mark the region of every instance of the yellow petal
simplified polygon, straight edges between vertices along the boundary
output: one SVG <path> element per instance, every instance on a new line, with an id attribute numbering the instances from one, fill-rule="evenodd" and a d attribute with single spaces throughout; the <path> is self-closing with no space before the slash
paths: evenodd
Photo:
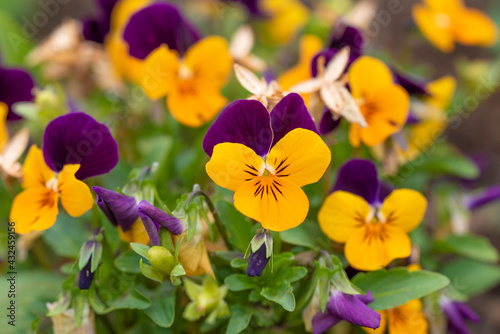
<path id="1" fill-rule="evenodd" d="M 409 333 L 416 334 L 428 334 L 428 323 L 422 311 L 422 302 L 418 299 L 410 301 L 396 308 L 387 311 L 388 315 L 388 321 L 389 333 L 394 334 L 405 334 Z"/>
<path id="2" fill-rule="evenodd" d="M 381 320 L 380 325 L 379 327 L 375 329 L 364 327 L 361 328 L 367 333 L 372 334 L 383 334 L 386 332 L 387 324 L 387 311 L 375 311 L 381 315 Z M 405 333 L 408 334 L 410 333 Z"/>
<path id="3" fill-rule="evenodd" d="M 219 90 L 212 87 L 209 87 L 202 82 L 193 80 L 179 81 L 177 87 L 171 91 L 167 98 L 167 107 L 175 119 L 179 122 L 187 126 L 194 127 L 198 127 L 208 122 L 214 118 L 222 108 L 226 105 L 227 101 L 221 94 Z"/>
<path id="4" fill-rule="evenodd" d="M 232 67 L 232 60 L 228 43 L 224 38 L 216 36 L 209 36 L 197 42 L 188 49 L 184 58 L 184 65 L 192 71 L 195 78 L 210 84 L 214 88 L 219 89 L 226 83 Z"/>
<path id="5" fill-rule="evenodd" d="M 350 67 L 348 73 L 352 96 L 356 99 L 363 99 L 367 95 L 374 95 L 379 88 L 391 84 L 393 81 L 391 72 L 387 66 L 381 61 L 375 58 L 367 56 L 362 56 L 355 61 Z"/>
<path id="6" fill-rule="evenodd" d="M 399 228 L 390 224 L 374 223 L 367 223 L 362 228 L 356 229 L 346 242 L 345 247 L 345 255 L 347 260 L 352 267 L 359 270 L 369 271 L 381 269 L 390 263 L 393 259 L 408 257 L 411 253 L 411 242 L 409 237 Z"/>
<path id="7" fill-rule="evenodd" d="M 92 208 L 93 202 L 93 198 L 89 188 L 85 183 L 75 178 L 75 174 L 80 167 L 79 163 L 74 165 L 65 165 L 58 176 L 58 185 L 57 185 L 62 205 L 68 214 L 73 217 L 79 217 Z"/>
<path id="8" fill-rule="evenodd" d="M 36 145 L 32 145 L 28 153 L 25 161 L 23 167 L 23 178 L 22 187 L 24 188 L 41 187 L 45 188 L 46 183 L 51 180 L 56 176 L 54 174 L 45 163 L 42 152 Z"/>
<path id="9" fill-rule="evenodd" d="M 176 86 L 179 67 L 178 55 L 176 51 L 169 49 L 165 44 L 150 53 L 144 61 L 142 77 L 140 81 L 140 85 L 145 93 L 150 99 L 154 100 L 166 95 L 168 93 Z"/>
<path id="10" fill-rule="evenodd" d="M 139 84 L 142 78 L 144 70 L 143 61 L 129 55 L 128 52 L 128 47 L 122 38 L 120 32 L 111 32 L 106 39 L 105 44 L 106 51 L 110 58 L 117 76 L 125 80 L 128 80 L 136 84 Z"/>
<path id="11" fill-rule="evenodd" d="M 309 10 L 298 0 L 265 0 L 260 2 L 261 5 L 264 12 L 269 13 L 271 18 L 267 20 L 265 26 L 269 35 L 274 42 L 285 43 L 290 41 L 295 36 L 297 32 L 307 21 L 309 17 Z"/>
<path id="12" fill-rule="evenodd" d="M 356 230 L 363 227 L 366 223 L 365 221 L 370 212 L 370 205 L 361 197 L 345 191 L 336 191 L 327 197 L 318 214 L 318 222 L 323 232 L 332 240 L 341 243 L 345 243 Z"/>
<path id="13" fill-rule="evenodd" d="M 466 9 L 457 14 L 454 18 L 453 30 L 457 41 L 465 45 L 483 46 L 486 47 L 495 45 L 498 41 L 498 36 L 499 34 L 497 25 L 493 20 L 482 12 L 476 9 Z"/>
<path id="14" fill-rule="evenodd" d="M 384 201 L 381 208 L 381 212 L 387 225 L 396 226 L 406 233 L 410 232 L 418 226 L 422 220 L 426 211 L 427 201 L 424 196 L 415 190 L 407 189 L 397 189 L 392 192 Z"/>
<path id="15" fill-rule="evenodd" d="M 454 13 L 463 9 L 464 5 L 462 0 L 424 0 L 428 7 L 435 11 L 438 11 L 450 13 Z"/>
<path id="16" fill-rule="evenodd" d="M 22 234 L 35 230 L 39 231 L 48 229 L 55 223 L 58 212 L 58 208 L 57 204 L 58 198 L 57 194 L 53 191 L 42 187 L 36 187 L 24 190 L 14 198 L 11 209 L 10 216 L 10 221 L 16 223 L 16 232 Z"/>
<path id="17" fill-rule="evenodd" d="M 122 31 L 132 15 L 147 5 L 152 0 L 121 0 L 117 2 L 112 11 L 110 20 L 111 32 Z"/>
<path id="18" fill-rule="evenodd" d="M 8 111 L 8 109 L 5 103 L 1 102 L 0 103 L 0 155 L 2 152 L 2 150 L 6 143 L 8 139 L 8 132 L 6 124 L 6 119 Z"/>
<path id="19" fill-rule="evenodd" d="M 273 172 L 282 179 L 284 178 L 294 183 L 300 187 L 312 183 L 317 182 L 323 175 L 331 160 L 331 153 L 329 148 L 317 134 L 309 130 L 298 128 L 289 132 L 273 146 L 266 160 L 267 166 L 271 172 Z"/>
<path id="20" fill-rule="evenodd" d="M 213 271 L 204 242 L 203 235 L 197 232 L 190 242 L 186 242 L 186 233 L 177 236 L 171 235 L 175 247 L 180 239 L 184 237 L 179 249 L 179 261 L 184 267 L 187 276 L 199 276 L 206 273 L 214 277 Z"/>
<path id="21" fill-rule="evenodd" d="M 275 231 L 283 231 L 297 226 L 305 220 L 309 209 L 309 202 L 307 197 L 300 187 L 295 184 L 284 179 L 270 175 L 269 177 L 262 176 L 257 179 L 247 182 L 237 189 L 234 195 L 234 205 L 240 212 L 247 216 L 260 222 L 263 228 Z"/>
<path id="22" fill-rule="evenodd" d="M 349 132 L 349 140 L 350 144 L 354 147 L 359 147 L 361 143 L 360 134 L 360 132 L 361 128 L 359 124 L 355 123 L 351 123 L 350 125 Z"/>
<path id="23" fill-rule="evenodd" d="M 120 226 L 118 226 L 118 230 L 120 238 L 125 242 L 131 243 L 132 242 L 148 245 L 150 244 L 150 239 L 140 218 L 138 218 L 127 232 L 124 232 Z"/>
<path id="24" fill-rule="evenodd" d="M 445 110 L 449 105 L 454 94 L 456 87 L 456 79 L 451 76 L 444 76 L 427 84 L 426 89 L 432 97 L 427 98 L 427 102 L 433 105 L 442 110 Z"/>
<path id="25" fill-rule="evenodd" d="M 405 123 L 408 115 L 410 103 L 409 94 L 400 85 L 388 84 L 373 91 L 370 95 L 366 95 L 366 100 L 360 106 L 360 110 L 369 126 L 363 128 L 359 128 L 359 134 L 362 142 L 369 146 L 374 146 L 380 144 L 392 134 L 399 131 Z"/>
<path id="26" fill-rule="evenodd" d="M 215 146 L 210 160 L 206 165 L 206 171 L 210 178 L 218 185 L 224 188 L 235 191 L 248 181 L 256 178 L 263 172 L 265 164 L 263 160 L 251 149 L 239 143 L 222 143 Z"/>
<path id="27" fill-rule="evenodd" d="M 433 44 L 442 51 L 448 53 L 454 50 L 454 36 L 452 26 L 452 19 L 449 14 L 445 12 L 439 12 L 419 4 L 416 4 L 412 9 L 413 17 L 422 34 Z"/>

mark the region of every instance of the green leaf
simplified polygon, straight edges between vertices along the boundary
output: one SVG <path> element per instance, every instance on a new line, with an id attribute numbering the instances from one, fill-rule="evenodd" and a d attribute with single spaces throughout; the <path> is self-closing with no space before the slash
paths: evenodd
<path id="1" fill-rule="evenodd" d="M 294 245 L 300 246 L 312 249 L 323 249 L 328 243 L 327 237 L 321 231 L 318 224 L 310 220 L 306 220 L 305 222 L 294 228 L 281 232 L 280 231 L 280 235 L 283 241 L 288 243 Z"/>
<path id="2" fill-rule="evenodd" d="M 143 263 L 143 259 L 140 259 L 140 270 L 143 275 L 148 278 L 157 282 L 162 283 L 164 278 L 164 274 L 157 271 L 150 265 Z"/>
<path id="3" fill-rule="evenodd" d="M 479 262 L 475 260 L 461 258 L 453 261 L 446 265 L 441 271 L 445 275 L 450 279 L 451 285 L 459 292 L 471 296 L 483 293 L 497 285 L 500 281 L 500 266 Z"/>
<path id="4" fill-rule="evenodd" d="M 253 229 L 252 225 L 248 219 L 238 211 L 237 211 L 233 205 L 225 201 L 218 201 L 216 204 L 217 209 L 219 212 L 223 223 L 229 235 L 229 239 L 230 243 L 236 247 L 240 251 L 244 253 L 246 250 L 253 236 Z"/>
<path id="5" fill-rule="evenodd" d="M 146 259 L 148 259 L 147 256 L 148 250 L 149 252 L 150 247 L 146 245 L 137 243 L 130 243 L 131 248 L 139 255 Z"/>
<path id="6" fill-rule="evenodd" d="M 360 273 L 353 278 L 352 282 L 365 291 L 371 291 L 375 301 L 370 303 L 370 307 L 375 310 L 383 310 L 396 307 L 404 304 L 411 300 L 420 298 L 427 295 L 448 285 L 450 281 L 444 276 L 437 273 L 426 271 L 416 271 L 410 272 L 405 268 L 396 268 L 388 270 L 382 270 L 366 273 Z"/>
<path id="7" fill-rule="evenodd" d="M 150 308 L 149 308 L 144 311 L 149 318 L 156 324 L 161 327 L 166 328 L 170 327 L 173 324 L 175 316 L 175 303 L 176 297 L 175 290 L 173 290 L 165 296 L 160 294 L 156 294 L 151 300 L 152 304 Z"/>
<path id="8" fill-rule="evenodd" d="M 281 305 L 286 311 L 292 312 L 295 308 L 295 299 L 292 288 L 290 284 L 281 282 L 271 287 L 268 286 L 263 288 L 261 291 L 261 295 L 267 299 L 271 301 L 275 302 Z"/>
<path id="9" fill-rule="evenodd" d="M 230 290 L 233 291 L 241 291 L 251 289 L 257 286 L 254 280 L 246 275 L 247 274 L 235 274 L 228 276 L 225 280 L 225 284 L 228 285 Z"/>
<path id="10" fill-rule="evenodd" d="M 76 258 L 80 251 L 80 247 L 86 240 L 88 233 L 81 223 L 82 219 L 77 219 L 70 217 L 63 213 L 62 213 L 57 216 L 55 224 L 49 229 L 44 232 L 42 236 L 43 240 L 50 245 L 55 252 L 59 255 L 71 258 Z M 71 229 L 67 227 L 71 225 Z"/>
<path id="11" fill-rule="evenodd" d="M 231 267 L 236 268 L 245 268 L 247 265 L 247 261 L 241 258 L 233 258 L 230 263 Z"/>
<path id="12" fill-rule="evenodd" d="M 228 326 L 226 330 L 226 334 L 237 334 L 241 332 L 247 328 L 249 324 L 254 312 L 252 308 L 246 307 L 239 304 L 235 304 L 230 307 L 230 311 L 231 317 L 229 321 Z"/>
<path id="13" fill-rule="evenodd" d="M 134 273 L 141 273 L 140 265 L 139 264 L 142 259 L 138 254 L 131 250 L 130 250 L 121 254 L 115 259 L 114 264 L 119 270 L 123 272 Z"/>
<path id="14" fill-rule="evenodd" d="M 286 282 L 291 283 L 297 281 L 301 279 L 307 275 L 307 269 L 304 267 L 289 267 L 281 270 L 278 274 L 275 279 L 279 282 Z"/>
<path id="15" fill-rule="evenodd" d="M 151 306 L 151 301 L 145 296 L 141 293 L 135 289 L 133 283 L 128 291 L 112 304 L 113 309 L 145 309 Z"/>
<path id="16" fill-rule="evenodd" d="M 79 270 L 82 270 L 88 262 L 90 258 L 90 257 L 94 251 L 95 247 L 95 243 L 92 243 L 91 247 L 87 247 L 87 242 L 88 241 L 84 242 L 80 250 L 78 262 L 78 266 Z"/>
<path id="17" fill-rule="evenodd" d="M 170 273 L 170 276 L 182 276 L 186 274 L 185 270 L 182 265 L 182 264 L 179 263 L 174 267 Z"/>
<path id="18" fill-rule="evenodd" d="M 445 240 L 440 240 L 435 242 L 435 250 L 446 253 L 453 253 L 481 261 L 494 263 L 498 261 L 499 257 L 498 251 L 492 246 L 487 238 L 475 235 L 451 235 Z"/>
<path id="19" fill-rule="evenodd" d="M 474 164 L 471 160 L 449 145 L 440 145 L 435 147 L 435 151 L 431 155 L 427 155 L 427 157 L 419 167 L 419 171 L 426 171 L 433 174 L 444 175 L 452 175 L 468 179 L 475 179 L 479 174 L 479 170 L 476 164 Z"/>
<path id="20" fill-rule="evenodd" d="M 356 287 L 352 284 L 343 268 L 341 260 L 336 256 L 332 255 L 331 258 L 333 265 L 334 269 L 332 273 L 332 282 L 337 289 L 344 293 L 349 294 L 356 295 L 360 293 Z"/>
<path id="21" fill-rule="evenodd" d="M 102 255 L 102 246 L 100 242 L 99 242 L 95 244 L 95 249 L 92 256 L 91 267 L 91 272 L 94 273 L 97 269 L 100 263 Z"/>

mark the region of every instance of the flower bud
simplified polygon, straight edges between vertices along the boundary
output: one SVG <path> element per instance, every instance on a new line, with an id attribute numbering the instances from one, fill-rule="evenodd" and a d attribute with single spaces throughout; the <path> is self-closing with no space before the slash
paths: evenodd
<path id="1" fill-rule="evenodd" d="M 271 237 L 267 231 L 263 231 L 257 233 L 252 240 L 250 244 L 250 251 L 251 251 L 247 268 L 247 276 L 251 277 L 256 276 L 260 276 L 264 270 L 271 257 L 273 249 L 273 241 Z"/>
<path id="2" fill-rule="evenodd" d="M 148 250 L 147 256 L 151 263 L 153 268 L 158 271 L 167 275 L 171 272 L 174 267 L 175 263 L 174 258 L 170 251 L 164 247 L 160 246 L 153 246 Z"/>

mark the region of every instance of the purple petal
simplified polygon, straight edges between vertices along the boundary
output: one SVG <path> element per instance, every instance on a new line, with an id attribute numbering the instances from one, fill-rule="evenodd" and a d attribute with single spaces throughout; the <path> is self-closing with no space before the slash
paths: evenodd
<path id="1" fill-rule="evenodd" d="M 138 218 L 136 199 L 98 186 L 93 186 L 92 189 L 97 195 L 97 205 L 106 216 L 111 223 L 115 226 L 120 226 L 124 232 L 129 230 Z"/>
<path id="2" fill-rule="evenodd" d="M 351 56 L 355 59 L 361 55 L 363 47 L 363 37 L 360 31 L 353 27 L 340 23 L 334 30 L 332 34 L 330 43 L 329 48 L 334 49 L 341 49 L 346 46 L 350 47 Z"/>
<path id="3" fill-rule="evenodd" d="M 17 120 L 22 118 L 13 112 L 12 105 L 15 103 L 23 101 L 30 101 L 34 98 L 32 91 L 34 87 L 34 82 L 31 76 L 25 71 L 18 69 L 10 69 L 0 68 L 0 101 L 6 104 L 9 109 L 7 117 L 7 120 Z"/>
<path id="4" fill-rule="evenodd" d="M 255 253 L 251 252 L 249 259 L 247 268 L 246 272 L 248 277 L 261 276 L 261 275 L 270 259 L 270 257 L 267 257 L 266 254 L 267 248 L 264 242 L 261 247 Z"/>
<path id="5" fill-rule="evenodd" d="M 390 195 L 394 189 L 393 185 L 385 181 L 380 181 L 379 185 L 378 198 L 378 203 L 383 203 L 386 197 Z"/>
<path id="6" fill-rule="evenodd" d="M 269 151 L 273 138 L 269 113 L 265 107 L 260 102 L 253 100 L 236 100 L 225 107 L 207 132 L 203 141 L 203 149 L 210 157 L 216 144 L 227 142 L 242 144 L 254 150 L 260 156 L 266 155 Z"/>
<path id="7" fill-rule="evenodd" d="M 460 302 L 455 302 L 455 305 L 460 313 L 463 317 L 465 319 L 478 323 L 482 320 L 481 319 L 466 303 Z"/>
<path id="8" fill-rule="evenodd" d="M 323 312 L 319 311 L 313 318 L 312 320 L 312 324 L 313 334 L 320 334 L 325 332 L 332 327 L 342 320 L 342 319 L 338 317 L 331 314 L 327 311 Z"/>
<path id="9" fill-rule="evenodd" d="M 470 196 L 466 199 L 465 205 L 469 210 L 473 210 L 477 209 L 494 201 L 500 200 L 500 185 L 496 185 L 488 188 L 482 192 L 478 194 Z"/>
<path id="10" fill-rule="evenodd" d="M 340 125 L 341 121 L 341 117 L 340 117 L 336 120 L 334 120 L 332 115 L 329 109 L 325 107 L 319 126 L 319 131 L 321 135 L 325 135 L 331 132 L 337 128 Z"/>
<path id="11" fill-rule="evenodd" d="M 111 15 L 112 11 L 118 0 L 97 0 L 98 8 L 98 12 L 95 18 L 91 18 L 84 20 L 83 25 L 83 35 L 86 40 L 92 41 L 100 44 L 104 43 L 105 38 L 108 33 L 110 29 L 110 25 Z"/>
<path id="12" fill-rule="evenodd" d="M 94 176 L 104 174 L 108 172 L 115 167 L 118 161 L 118 148 L 116 142 L 110 133 L 106 125 L 99 123 L 90 116 L 81 112 L 77 112 L 60 116 L 53 120 L 47 125 L 43 138 L 43 152 L 45 161 L 50 168 L 57 172 L 61 170 L 65 164 L 81 164 L 80 169 L 75 173 L 76 178 L 82 180 Z"/>
<path id="13" fill-rule="evenodd" d="M 307 109 L 301 96 L 295 93 L 291 93 L 284 97 L 273 109 L 270 114 L 271 120 L 271 124 L 274 136 L 272 146 L 273 146 L 289 132 L 297 128 L 301 128 L 313 131 L 313 132 L 318 133 L 316 126 L 310 114 Z"/>
<path id="14" fill-rule="evenodd" d="M 268 67 L 269 68 L 266 68 L 262 75 L 267 83 L 269 84 L 271 81 L 276 80 L 276 74 L 272 68 Z"/>
<path id="15" fill-rule="evenodd" d="M 396 132 L 391 135 L 392 139 L 402 148 L 400 149 L 406 150 L 408 147 L 408 143 L 403 130 L 399 130 L 401 131 Z"/>
<path id="16" fill-rule="evenodd" d="M 394 69 L 392 69 L 393 74 L 395 83 L 400 85 L 411 95 L 430 95 L 425 88 L 425 81 L 421 80 L 404 75 Z"/>
<path id="17" fill-rule="evenodd" d="M 145 59 L 149 53 L 163 44 L 166 44 L 170 49 L 178 51 L 179 55 L 183 55 L 189 47 L 200 39 L 200 35 L 192 25 L 182 17 L 177 7 L 171 4 L 161 2 L 153 4 L 140 10 L 131 17 L 124 31 L 124 40 L 129 44 L 129 54 L 140 59 Z"/>
<path id="18" fill-rule="evenodd" d="M 137 209 L 140 217 L 143 222 L 147 232 L 153 245 L 159 245 L 158 227 L 161 226 L 167 229 L 171 233 L 175 235 L 179 235 L 183 233 L 185 228 L 181 220 L 168 214 L 161 210 L 155 207 L 146 201 L 144 200 L 138 204 Z M 156 227 L 156 229 L 152 227 Z M 158 242 L 158 244 L 154 243 Z"/>
<path id="19" fill-rule="evenodd" d="M 364 295 L 356 295 L 357 298 L 361 301 L 366 304 L 368 304 L 374 301 L 373 295 L 372 295 L 371 291 L 369 291 Z"/>
<path id="20" fill-rule="evenodd" d="M 92 257 L 91 255 L 86 265 L 82 269 L 79 274 L 79 279 L 78 283 L 81 290 L 88 290 L 90 287 L 93 280 L 94 275 L 95 274 L 91 272 L 91 263 Z"/>
<path id="21" fill-rule="evenodd" d="M 349 192 L 362 197 L 370 204 L 375 204 L 378 198 L 379 184 L 376 168 L 372 161 L 361 159 L 352 159 L 343 165 L 339 170 L 337 177 L 337 179 L 332 191 L 338 191 L 340 190 Z"/>
<path id="22" fill-rule="evenodd" d="M 408 114 L 408 115 L 407 119 L 405 123 L 409 125 L 416 124 L 420 122 L 421 120 L 414 115 L 411 111 Z"/>
<path id="23" fill-rule="evenodd" d="M 381 317 L 379 313 L 371 309 L 356 295 L 351 295 L 345 294 L 339 291 L 333 291 L 330 299 L 327 305 L 327 311 L 331 314 L 339 317 L 356 325 L 367 327 L 374 329 L 380 326 Z"/>
<path id="24" fill-rule="evenodd" d="M 318 73 L 318 60 L 320 57 L 324 57 L 324 66 L 326 67 L 330 61 L 340 50 L 341 49 L 328 49 L 323 51 L 322 51 L 315 55 L 312 60 L 311 63 L 311 73 L 313 77 L 316 77 Z M 347 71 L 349 67 L 358 57 L 355 53 L 351 53 L 349 56 L 348 66 L 347 64 L 346 71 Z"/>
<path id="25" fill-rule="evenodd" d="M 470 316 L 476 321 L 480 320 L 478 316 L 463 303 L 457 302 L 447 299 L 443 299 L 440 304 L 443 311 L 448 320 L 448 327 L 450 331 L 459 334 L 471 334 L 467 327 L 465 321 Z M 468 310 L 464 310 L 466 309 L 460 304 L 464 304 Z M 466 313 L 462 313 L 463 310 Z"/>

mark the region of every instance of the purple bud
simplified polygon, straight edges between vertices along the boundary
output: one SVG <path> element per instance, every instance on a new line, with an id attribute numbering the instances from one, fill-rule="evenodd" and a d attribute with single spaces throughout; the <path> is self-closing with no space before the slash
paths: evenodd
<path id="1" fill-rule="evenodd" d="M 267 257 L 267 248 L 265 243 L 261 244 L 263 245 L 254 253 L 252 250 L 249 259 L 247 269 L 247 276 L 251 277 L 256 276 L 261 276 L 262 273 L 266 266 L 269 261 L 270 257 Z"/>
<path id="2" fill-rule="evenodd" d="M 93 280 L 94 275 L 95 274 L 91 272 L 91 265 L 92 257 L 91 255 L 87 263 L 84 268 L 80 271 L 79 276 L 79 287 L 81 290 L 85 290 L 89 289 Z"/>
<path id="3" fill-rule="evenodd" d="M 465 321 L 468 320 L 478 323 L 480 321 L 480 317 L 473 311 L 464 303 L 451 300 L 447 298 L 441 298 L 440 305 L 444 313 L 448 320 L 448 327 L 449 331 L 454 333 L 461 334 L 471 334 L 467 327 Z"/>
<path id="4" fill-rule="evenodd" d="M 490 187 L 479 193 L 468 197 L 465 201 L 465 206 L 471 211 L 479 208 L 492 202 L 500 200 L 500 185 L 496 185 Z"/>
<path id="5" fill-rule="evenodd" d="M 97 205 L 106 216 L 111 223 L 115 226 L 120 226 L 124 232 L 128 231 L 139 217 L 137 210 L 136 202 L 135 198 L 128 196 L 93 185 L 92 189 L 97 195 Z"/>
<path id="6" fill-rule="evenodd" d="M 183 222 L 179 219 L 170 215 L 148 203 L 147 201 L 143 200 L 137 205 L 137 210 L 142 221 L 145 227 L 147 233 L 153 246 L 159 246 L 160 244 L 159 234 L 158 232 L 160 226 L 164 227 L 171 233 L 175 235 L 181 235 L 184 231 L 184 226 Z"/>

